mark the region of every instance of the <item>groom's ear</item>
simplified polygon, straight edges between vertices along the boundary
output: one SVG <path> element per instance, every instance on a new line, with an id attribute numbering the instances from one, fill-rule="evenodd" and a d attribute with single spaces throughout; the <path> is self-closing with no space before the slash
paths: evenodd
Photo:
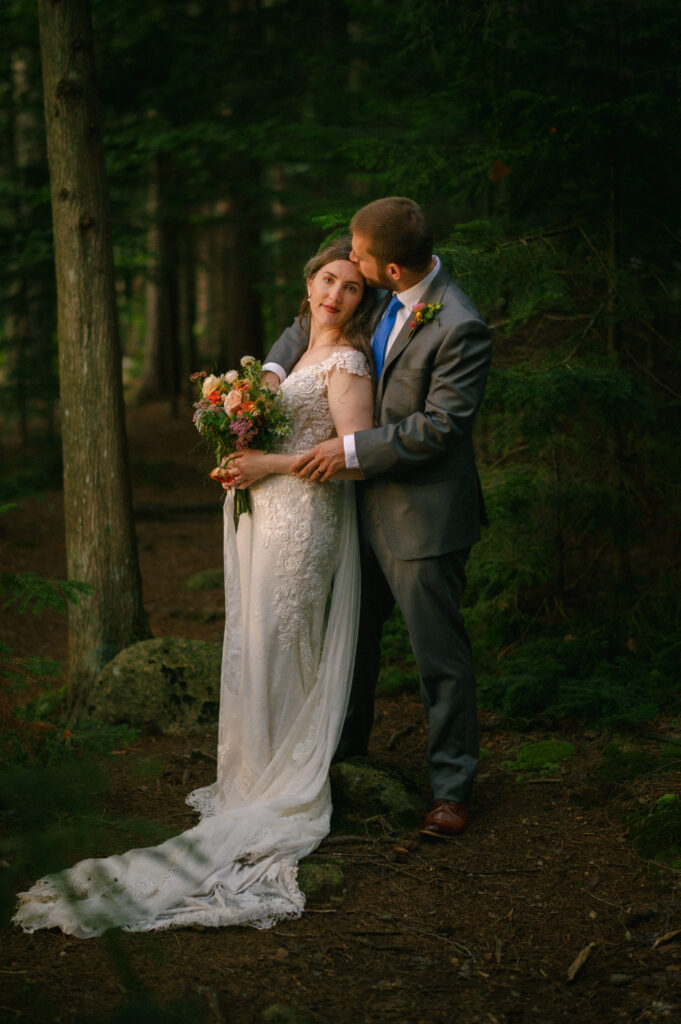
<path id="1" fill-rule="evenodd" d="M 388 263 L 385 268 L 386 275 L 395 283 L 399 283 L 402 277 L 404 268 L 395 263 Z"/>

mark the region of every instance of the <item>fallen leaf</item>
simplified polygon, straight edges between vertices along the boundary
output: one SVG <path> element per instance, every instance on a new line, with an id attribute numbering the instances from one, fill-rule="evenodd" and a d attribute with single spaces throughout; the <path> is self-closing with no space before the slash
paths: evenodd
<path id="1" fill-rule="evenodd" d="M 681 928 L 665 933 L 665 934 L 657 938 L 653 944 L 652 948 L 655 949 L 676 939 L 681 936 Z"/>
<path id="2" fill-rule="evenodd" d="M 567 981 L 573 981 L 585 964 L 589 957 L 592 950 L 596 944 L 594 941 L 582 949 L 568 969 L 567 974 Z"/>

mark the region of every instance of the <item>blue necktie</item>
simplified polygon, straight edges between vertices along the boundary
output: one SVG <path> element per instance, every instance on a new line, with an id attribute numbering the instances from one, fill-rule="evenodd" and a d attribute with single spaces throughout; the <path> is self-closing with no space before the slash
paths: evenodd
<path id="1" fill-rule="evenodd" d="M 374 358 L 377 378 L 380 378 L 383 367 L 385 357 L 387 342 L 394 325 L 398 310 L 403 307 L 403 304 L 397 295 L 393 295 L 379 324 L 372 339 L 371 346 Z"/>

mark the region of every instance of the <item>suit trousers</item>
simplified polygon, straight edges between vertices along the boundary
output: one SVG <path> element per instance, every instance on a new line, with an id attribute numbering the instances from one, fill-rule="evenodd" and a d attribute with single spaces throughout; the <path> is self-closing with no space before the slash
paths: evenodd
<path id="1" fill-rule="evenodd" d="M 373 720 L 373 704 L 380 663 L 380 643 L 383 626 L 397 601 L 408 631 L 420 676 L 421 695 L 428 720 L 428 772 L 434 798 L 468 802 L 478 760 L 477 714 L 471 648 L 460 609 L 460 602 L 465 586 L 465 565 L 470 548 L 427 558 L 405 560 L 394 558 L 379 520 L 371 486 L 364 486 L 360 498 L 360 541 L 362 565 L 362 594 L 357 654 L 348 710 L 336 755 L 337 759 L 366 754 Z"/>

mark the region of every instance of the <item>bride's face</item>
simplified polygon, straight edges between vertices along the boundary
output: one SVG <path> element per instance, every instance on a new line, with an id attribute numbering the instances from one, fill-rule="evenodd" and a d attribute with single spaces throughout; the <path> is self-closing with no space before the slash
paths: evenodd
<path id="1" fill-rule="evenodd" d="M 325 328 L 342 328 L 352 316 L 360 302 L 364 291 L 364 279 L 355 265 L 348 260 L 339 259 L 326 264 L 312 277 L 307 280 L 311 316 L 318 326 Z"/>

